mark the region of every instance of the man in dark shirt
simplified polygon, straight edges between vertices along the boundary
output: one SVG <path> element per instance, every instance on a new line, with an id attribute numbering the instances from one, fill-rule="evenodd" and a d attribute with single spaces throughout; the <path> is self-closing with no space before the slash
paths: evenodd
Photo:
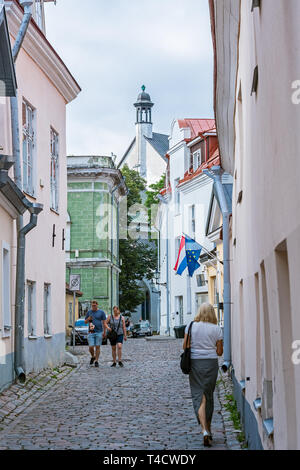
<path id="1" fill-rule="evenodd" d="M 88 339 L 89 349 L 91 356 L 90 364 L 92 365 L 95 361 L 95 367 L 99 367 L 98 361 L 100 354 L 100 346 L 102 343 L 103 332 L 105 337 L 106 329 L 110 329 L 107 325 L 105 311 L 98 309 L 98 302 L 93 300 L 92 305 L 92 310 L 88 311 L 85 317 L 85 323 L 89 323 L 89 328 Z"/>

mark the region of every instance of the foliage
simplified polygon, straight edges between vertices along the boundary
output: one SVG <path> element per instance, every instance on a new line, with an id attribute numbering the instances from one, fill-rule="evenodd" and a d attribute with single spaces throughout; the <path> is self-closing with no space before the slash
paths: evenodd
<path id="1" fill-rule="evenodd" d="M 237 436 L 237 438 L 242 445 L 243 443 L 243 447 L 246 447 L 245 438 L 245 436 L 241 429 L 240 418 L 240 414 L 238 411 L 236 402 L 233 395 L 228 395 L 228 393 L 225 397 L 225 398 L 227 402 L 224 406 L 226 410 L 230 412 L 230 416 L 233 423 L 235 429 L 239 431 L 241 431 Z"/>
<path id="2" fill-rule="evenodd" d="M 165 182 L 166 178 L 164 173 L 157 183 L 150 185 L 150 189 L 146 191 L 147 198 L 145 204 L 145 205 L 148 209 L 148 216 L 150 223 L 151 221 L 151 207 L 154 205 L 158 205 L 159 203 L 158 199 L 156 197 L 165 186 Z"/>
<path id="3" fill-rule="evenodd" d="M 157 250 L 155 244 L 150 243 L 146 240 L 134 240 L 129 238 L 127 239 L 121 239 L 119 243 L 119 251 L 122 262 L 121 271 L 119 279 L 120 291 L 120 308 L 122 312 L 134 311 L 144 300 L 144 290 L 140 282 L 145 278 L 149 280 L 153 278 L 153 274 L 156 268 L 157 260 Z M 133 204 L 142 204 L 142 195 L 146 189 L 146 181 L 141 177 L 137 171 L 129 169 L 126 164 L 122 170 L 128 190 L 127 202 L 129 211 Z M 132 218 L 128 216 L 128 225 Z"/>

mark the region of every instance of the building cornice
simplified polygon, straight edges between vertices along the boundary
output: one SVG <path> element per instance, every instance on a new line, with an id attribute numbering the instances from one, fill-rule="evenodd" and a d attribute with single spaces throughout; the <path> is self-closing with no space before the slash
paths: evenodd
<path id="1" fill-rule="evenodd" d="M 80 87 L 62 60 L 51 45 L 35 22 L 32 20 L 29 25 L 22 47 L 23 49 L 32 59 L 45 74 L 68 103 L 75 99 L 81 90 Z M 11 35 L 15 39 L 19 29 L 23 16 L 23 10 L 19 4 L 15 1 L 5 2 L 7 14 L 9 29 Z"/>
<path id="2" fill-rule="evenodd" d="M 183 193 L 186 194 L 191 192 L 197 189 L 205 186 L 212 185 L 212 179 L 207 176 L 203 173 L 198 174 L 200 175 L 194 177 L 194 178 L 187 182 L 185 182 L 177 188 Z"/>
<path id="3" fill-rule="evenodd" d="M 66 266 L 68 268 L 75 268 L 102 267 L 111 267 L 120 274 L 121 270 L 118 266 L 114 264 L 109 260 L 104 258 L 105 259 L 97 259 L 89 258 L 91 259 L 83 258 L 82 259 L 78 259 L 70 260 L 67 261 Z"/>
<path id="4" fill-rule="evenodd" d="M 73 165 L 75 166 L 68 165 L 67 170 L 68 182 L 71 177 L 76 178 L 81 178 L 94 180 L 98 177 L 104 177 L 111 180 L 115 185 L 121 185 L 119 191 L 121 195 L 127 195 L 127 188 L 124 180 L 120 170 L 114 168 L 94 167 L 96 168 L 90 167 L 90 168 L 82 166 L 82 167 Z"/>

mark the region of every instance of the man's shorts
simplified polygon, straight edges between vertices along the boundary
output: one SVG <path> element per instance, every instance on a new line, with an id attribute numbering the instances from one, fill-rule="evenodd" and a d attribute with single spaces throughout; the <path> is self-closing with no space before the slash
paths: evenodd
<path id="1" fill-rule="evenodd" d="M 110 342 L 111 346 L 115 346 L 117 343 L 121 343 L 122 345 L 124 336 L 122 333 L 122 335 L 118 335 L 116 339 L 115 341 L 114 339 L 114 341 L 110 339 Z"/>
<path id="2" fill-rule="evenodd" d="M 98 332 L 96 333 L 89 333 L 88 336 L 88 342 L 89 346 L 101 346 L 102 344 L 102 340 L 103 332 Z"/>

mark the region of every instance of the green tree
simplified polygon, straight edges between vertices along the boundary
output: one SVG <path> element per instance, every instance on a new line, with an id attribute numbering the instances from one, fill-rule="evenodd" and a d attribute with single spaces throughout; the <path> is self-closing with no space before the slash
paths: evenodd
<path id="1" fill-rule="evenodd" d="M 157 196 L 164 187 L 165 189 L 165 184 L 166 178 L 165 174 L 163 175 L 162 175 L 159 181 L 149 186 L 150 189 L 146 191 L 146 195 L 147 197 L 145 203 L 145 205 L 148 209 L 148 214 L 149 224 L 151 227 L 151 215 L 155 206 L 158 206 L 159 202 L 157 198 Z"/>
<path id="2" fill-rule="evenodd" d="M 119 279 L 120 293 L 120 308 L 122 312 L 127 311 L 134 311 L 144 300 L 144 291 L 141 285 L 141 281 L 145 278 L 149 280 L 153 278 L 153 274 L 157 265 L 157 250 L 155 244 L 150 243 L 146 240 L 134 240 L 129 238 L 120 240 L 119 247 L 120 258 L 122 261 L 121 271 Z M 129 169 L 126 164 L 122 170 L 128 190 L 127 202 L 129 213 L 131 207 L 135 204 L 141 204 L 146 190 L 146 181 L 141 177 L 137 171 Z M 128 225 L 133 220 L 129 214 L 128 219 Z"/>

